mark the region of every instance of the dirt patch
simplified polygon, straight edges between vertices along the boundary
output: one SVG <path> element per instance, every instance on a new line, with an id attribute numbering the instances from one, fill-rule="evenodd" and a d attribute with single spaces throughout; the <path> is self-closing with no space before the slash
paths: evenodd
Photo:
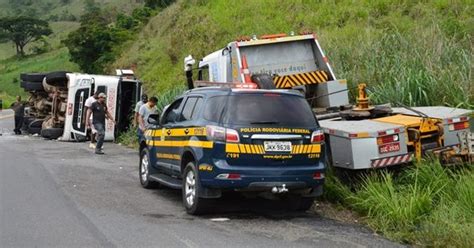
<path id="1" fill-rule="evenodd" d="M 333 204 L 328 202 L 324 202 L 316 201 L 308 212 L 312 212 L 323 217 L 339 221 L 344 223 L 357 224 L 363 224 L 363 218 L 355 212 L 348 209 L 338 204 Z"/>

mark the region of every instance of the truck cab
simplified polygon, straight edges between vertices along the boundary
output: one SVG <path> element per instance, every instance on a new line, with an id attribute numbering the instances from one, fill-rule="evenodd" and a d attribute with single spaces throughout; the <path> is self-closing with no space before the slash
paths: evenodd
<path id="1" fill-rule="evenodd" d="M 129 127 L 131 123 L 130 117 L 133 113 L 133 108 L 135 104 L 140 98 L 142 87 L 140 81 L 135 78 L 132 70 L 117 70 L 117 76 L 83 74 L 79 73 L 55 72 L 46 75 L 43 82 L 43 87 L 48 94 L 51 100 L 51 111 L 42 124 L 41 135 L 46 138 L 54 139 L 58 138 L 63 141 L 82 141 L 86 139 L 87 131 L 85 124 L 86 109 L 84 105 L 86 100 L 95 92 L 104 93 L 107 95 L 107 106 L 110 113 L 116 121 L 116 126 L 112 122 L 106 121 L 106 128 L 105 141 L 112 141 L 117 137 L 118 133 L 126 131 Z"/>

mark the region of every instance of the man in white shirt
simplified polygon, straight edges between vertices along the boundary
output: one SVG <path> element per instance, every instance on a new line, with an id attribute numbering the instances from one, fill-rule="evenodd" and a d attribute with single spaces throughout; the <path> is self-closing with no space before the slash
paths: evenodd
<path id="1" fill-rule="evenodd" d="M 85 121 L 89 122 L 91 131 L 89 131 L 90 135 L 91 142 L 89 146 L 89 148 L 94 149 L 96 148 L 96 144 L 95 135 L 97 132 L 97 131 L 94 127 L 94 125 L 91 125 L 92 123 L 93 116 L 91 115 L 89 120 L 87 120 Z M 85 105 L 86 109 L 86 112 L 91 108 L 92 104 L 93 103 L 97 101 L 99 92 L 95 92 L 93 95 L 86 99 Z"/>
<path id="2" fill-rule="evenodd" d="M 146 104 L 142 105 L 139 110 L 139 126 L 137 130 L 138 139 L 140 140 L 143 135 L 143 134 L 146 129 L 151 127 L 151 126 L 148 122 L 148 117 L 152 114 L 157 114 L 157 105 L 156 107 L 157 101 L 158 101 L 156 97 L 151 97 Z"/>
<path id="3" fill-rule="evenodd" d="M 142 106 L 148 102 L 148 96 L 145 94 L 144 93 L 141 97 L 141 101 L 137 102 L 135 108 L 134 124 L 137 126 L 140 124 L 139 117 L 139 111 L 141 107 Z"/>

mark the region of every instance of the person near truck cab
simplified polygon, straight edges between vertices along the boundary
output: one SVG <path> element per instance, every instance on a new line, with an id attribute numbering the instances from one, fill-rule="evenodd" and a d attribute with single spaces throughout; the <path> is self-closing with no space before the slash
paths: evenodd
<path id="1" fill-rule="evenodd" d="M 134 125 L 137 126 L 140 124 L 139 119 L 139 111 L 141 107 L 142 106 L 148 102 L 148 96 L 145 94 L 143 94 L 140 101 L 136 103 L 134 111 L 135 112 L 134 119 Z"/>
<path id="2" fill-rule="evenodd" d="M 148 117 L 152 114 L 156 114 L 157 113 L 157 109 L 156 104 L 158 100 L 156 97 L 151 97 L 148 101 L 147 103 L 142 106 L 141 107 L 139 111 L 139 120 L 140 124 L 138 129 L 140 130 L 139 137 L 141 136 L 146 129 L 150 127 L 150 125 L 148 121 Z"/>
<path id="3" fill-rule="evenodd" d="M 96 138 L 97 142 L 95 150 L 95 154 L 104 154 L 102 148 L 105 136 L 105 120 L 108 119 L 112 121 L 115 125 L 115 122 L 112 116 L 108 110 L 106 104 L 105 99 L 106 101 L 106 96 L 103 92 L 98 95 L 98 100 L 91 105 L 90 109 L 87 110 L 86 120 L 90 119 L 91 113 L 93 118 L 92 123 L 97 132 Z M 88 121 L 86 127 L 91 126 Z"/>
<path id="4" fill-rule="evenodd" d="M 90 125 L 90 131 L 88 130 L 89 134 L 90 132 L 90 137 L 91 141 L 89 147 L 90 148 L 95 149 L 96 145 L 96 141 L 95 136 L 97 132 L 93 125 Z M 85 103 L 85 107 L 89 110 L 94 102 L 96 102 L 98 98 L 99 92 L 95 92 L 93 95 L 86 99 Z M 92 123 L 92 115 L 90 119 L 87 119 L 84 121 Z"/>
<path id="5" fill-rule="evenodd" d="M 14 120 L 15 126 L 14 131 L 16 135 L 20 135 L 21 133 L 21 128 L 23 124 L 24 118 L 24 112 L 25 108 L 23 103 L 21 101 L 21 96 L 17 96 L 16 98 L 16 102 L 14 102 L 11 106 L 11 107 L 14 112 Z"/>

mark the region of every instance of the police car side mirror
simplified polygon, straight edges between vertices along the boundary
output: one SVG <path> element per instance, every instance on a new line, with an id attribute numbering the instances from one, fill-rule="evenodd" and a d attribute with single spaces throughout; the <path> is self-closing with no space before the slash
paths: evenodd
<path id="1" fill-rule="evenodd" d="M 151 114 L 150 116 L 149 114 L 148 120 L 147 120 L 149 124 L 156 125 L 160 125 L 160 115 L 158 114 Z"/>

